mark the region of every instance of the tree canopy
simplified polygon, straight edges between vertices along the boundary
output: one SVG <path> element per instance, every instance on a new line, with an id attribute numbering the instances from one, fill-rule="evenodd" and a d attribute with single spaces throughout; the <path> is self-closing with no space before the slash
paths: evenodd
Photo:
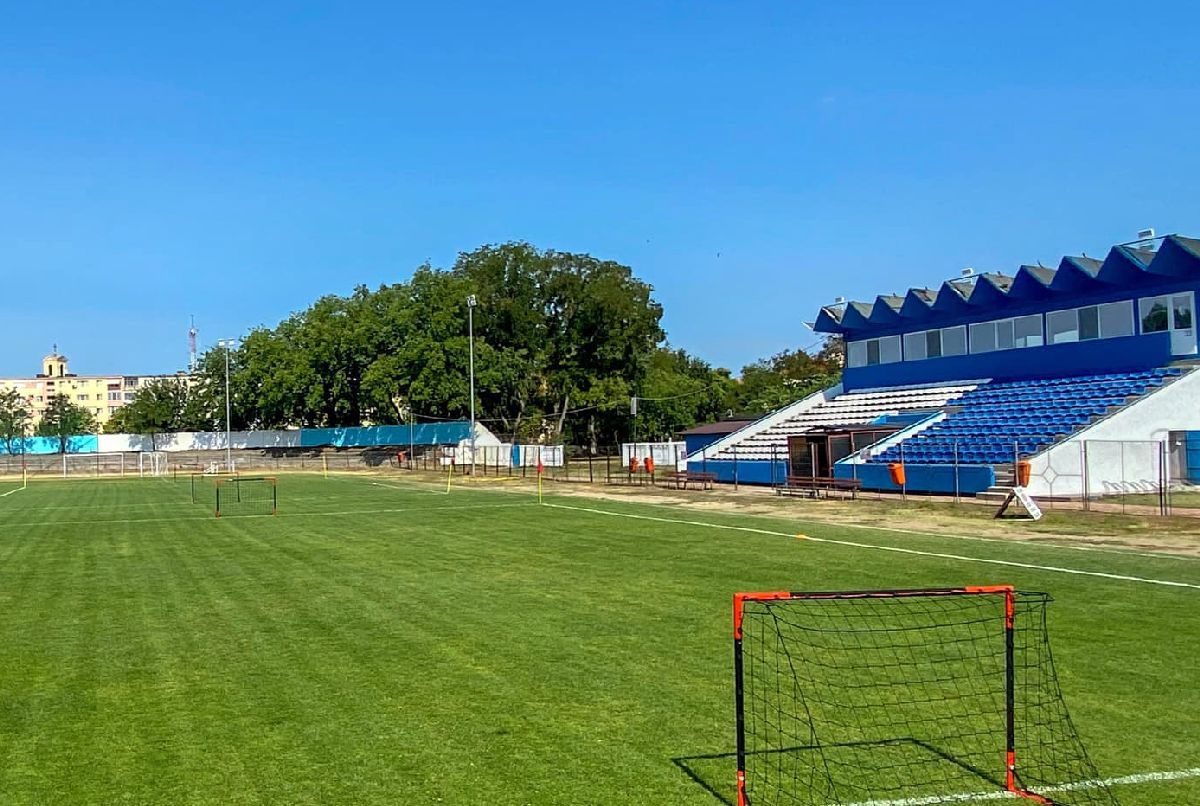
<path id="1" fill-rule="evenodd" d="M 466 418 L 470 412 L 468 316 L 473 317 L 477 418 L 504 439 L 600 445 L 624 440 L 667 440 L 679 431 L 731 411 L 767 410 L 836 380 L 840 365 L 831 357 L 787 352 L 744 368 L 741 380 L 665 342 L 661 306 L 628 266 L 582 254 L 537 249 L 526 242 L 489 245 L 460 255 L 448 270 L 423 264 L 408 280 L 371 289 L 360 285 L 347 296 L 327 295 L 272 327 L 256 327 L 228 354 L 233 428 L 336 427 Z M 148 384 L 114 419 L 113 429 L 155 434 L 172 430 L 217 430 L 225 427 L 225 350 L 221 346 L 205 352 L 190 384 Z M 468 313 L 467 299 L 472 295 L 479 303 Z M 637 416 L 631 414 L 631 398 L 638 398 Z"/>
<path id="2" fill-rule="evenodd" d="M 89 410 L 74 403 L 64 394 L 57 394 L 50 399 L 37 426 L 37 432 L 39 436 L 55 438 L 59 441 L 59 453 L 67 452 L 70 439 L 77 435 L 97 432 L 97 422 Z"/>
<path id="3" fill-rule="evenodd" d="M 189 388 L 187 382 L 181 378 L 164 378 L 150 380 L 138 390 L 133 401 L 118 409 L 104 426 L 107 433 L 136 433 L 151 435 L 153 449 L 157 449 L 156 439 L 158 434 L 191 429 L 196 423 L 192 420 L 189 404 Z"/>
<path id="4" fill-rule="evenodd" d="M 9 454 L 22 453 L 24 437 L 28 436 L 32 415 L 25 397 L 17 390 L 12 388 L 0 389 L 0 440 Z"/>
<path id="5" fill-rule="evenodd" d="M 830 340 L 816 356 L 801 350 L 785 351 L 743 367 L 739 383 L 733 389 L 731 408 L 736 411 L 754 414 L 769 412 L 838 382 L 842 366 L 840 341 Z"/>

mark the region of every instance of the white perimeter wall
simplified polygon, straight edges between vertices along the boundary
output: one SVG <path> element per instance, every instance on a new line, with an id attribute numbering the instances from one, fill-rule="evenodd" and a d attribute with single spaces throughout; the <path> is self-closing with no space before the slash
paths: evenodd
<path id="1" fill-rule="evenodd" d="M 222 450 L 226 449 L 226 434 L 222 432 L 181 432 L 157 435 L 152 445 L 151 437 L 145 435 L 127 434 L 102 434 L 98 436 L 98 452 L 135 451 L 149 451 L 154 450 L 174 452 L 189 451 Z M 256 449 L 278 447 L 285 448 L 300 447 L 300 430 L 281 430 L 277 431 L 235 431 L 230 434 L 230 447 L 234 449 Z"/>
<path id="2" fill-rule="evenodd" d="M 656 467 L 663 468 L 673 466 L 681 470 L 686 470 L 686 446 L 684 442 L 639 442 L 637 443 L 622 443 L 621 448 L 621 463 L 623 467 L 628 466 L 631 458 L 636 456 L 641 464 L 646 458 L 652 456 Z"/>
<path id="3" fill-rule="evenodd" d="M 1054 495 L 1077 496 L 1084 494 L 1085 477 L 1088 495 L 1102 495 L 1120 492 L 1154 491 L 1160 478 L 1161 444 L 1169 441 L 1169 434 L 1174 431 L 1200 430 L 1200 372 L 1193 371 L 1032 459 L 1029 491 L 1036 496 Z"/>

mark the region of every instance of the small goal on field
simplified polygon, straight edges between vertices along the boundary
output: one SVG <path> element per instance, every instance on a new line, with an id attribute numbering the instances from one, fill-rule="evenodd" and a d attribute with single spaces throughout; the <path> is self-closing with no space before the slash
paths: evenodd
<path id="1" fill-rule="evenodd" d="M 1010 800 L 1049 806 L 1115 806 L 1115 798 L 1101 782 L 1069 716 L 1051 657 L 1046 618 L 1048 594 L 1018 592 L 1008 585 L 919 590 L 740 593 L 734 599 L 734 649 L 738 806 L 906 806 Z"/>
<path id="2" fill-rule="evenodd" d="M 214 513 L 216 517 L 240 515 L 275 515 L 277 511 L 277 478 L 269 476 L 223 476 L 211 479 L 213 494 Z"/>
<path id="3" fill-rule="evenodd" d="M 96 477 L 105 476 L 124 476 L 128 473 L 138 473 L 137 469 L 131 461 L 127 463 L 125 454 L 117 451 L 112 453 L 62 453 L 61 458 L 61 473 L 64 478 Z"/>

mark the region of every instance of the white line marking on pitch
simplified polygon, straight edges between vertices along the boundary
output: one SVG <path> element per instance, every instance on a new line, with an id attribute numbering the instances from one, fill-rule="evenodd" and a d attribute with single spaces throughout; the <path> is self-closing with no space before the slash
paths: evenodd
<path id="1" fill-rule="evenodd" d="M 1019 546 L 1060 549 L 1096 553 L 1104 553 L 1122 556 L 1135 556 L 1156 559 L 1178 560 L 1196 562 L 1200 558 L 1163 552 L 1148 552 L 1104 546 L 1078 545 L 1032 540 L 1016 540 L 1008 538 L 979 536 L 914 530 L 895 527 L 801 519 L 795 519 L 800 523 L 851 528 L 865 530 L 874 530 L 930 537 L 978 542 L 1000 543 Z"/>
<path id="2" fill-rule="evenodd" d="M 60 521 L 17 522 L 13 523 L 0 521 L 0 525 L 7 527 L 50 527 L 70 525 L 93 525 L 171 522 L 202 522 L 219 523 L 231 520 L 242 520 L 252 518 L 277 518 L 347 516 L 360 515 L 435 512 L 460 510 L 491 509 L 538 506 L 536 501 L 523 502 L 497 503 L 435 507 L 417 507 L 349 510 L 344 511 L 292 512 L 281 512 L 274 515 L 262 513 L 239 515 L 230 515 L 220 518 L 209 516 L 138 518 L 132 519 L 104 519 Z"/>
<path id="3" fill-rule="evenodd" d="M 1200 767 L 1182 770 L 1142 773 L 1112 778 L 1088 780 L 1039 788 L 1037 792 L 1048 794 L 1108 787 L 1181 780 L 1200 777 Z M 937 806 L 941 804 L 1011 799 L 1019 799 L 1018 795 L 1002 790 L 992 790 L 983 792 L 961 793 L 938 796 L 926 796 L 896 799 L 861 801 L 845 805 L 847 806 Z"/>
<path id="4" fill-rule="evenodd" d="M 433 489 L 433 485 L 427 485 L 423 486 L 414 484 L 415 485 L 404 486 L 388 483 L 371 481 L 370 484 L 374 486 L 406 492 L 417 492 L 436 495 L 449 495 L 447 491 L 439 489 Z"/>
<path id="5" fill-rule="evenodd" d="M 1046 571 L 1171 587 L 1194 589 L 1200 590 L 1200 584 L 1196 584 L 1095 571 L 1088 571 L 1057 566 L 1051 566 L 988 558 L 984 558 L 865 543 L 856 541 L 806 536 L 808 541 L 912 555 Z M 773 536 L 794 537 L 791 533 L 756 528 L 635 514 L 546 502 L 545 506 L 611 516 L 753 533 Z"/>
<path id="6" fill-rule="evenodd" d="M 6 497 L 15 493 L 23 490 L 25 488 L 16 488 L 0 495 L 0 497 Z"/>

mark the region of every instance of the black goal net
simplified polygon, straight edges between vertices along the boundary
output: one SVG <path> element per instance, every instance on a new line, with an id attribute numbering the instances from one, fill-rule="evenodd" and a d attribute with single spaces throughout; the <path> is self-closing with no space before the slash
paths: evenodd
<path id="1" fill-rule="evenodd" d="M 739 806 L 933 806 L 944 803 L 982 803 L 1004 799 L 1064 806 L 1113 806 L 1117 801 L 1100 780 L 1068 715 L 1051 657 L 1046 618 L 1049 595 L 996 586 L 914 591 L 738 594 L 735 598 L 735 668 Z"/>
<path id="2" fill-rule="evenodd" d="M 215 516 L 263 514 L 275 515 L 277 511 L 277 485 L 275 477 L 261 476 L 229 476 L 215 479 Z"/>

